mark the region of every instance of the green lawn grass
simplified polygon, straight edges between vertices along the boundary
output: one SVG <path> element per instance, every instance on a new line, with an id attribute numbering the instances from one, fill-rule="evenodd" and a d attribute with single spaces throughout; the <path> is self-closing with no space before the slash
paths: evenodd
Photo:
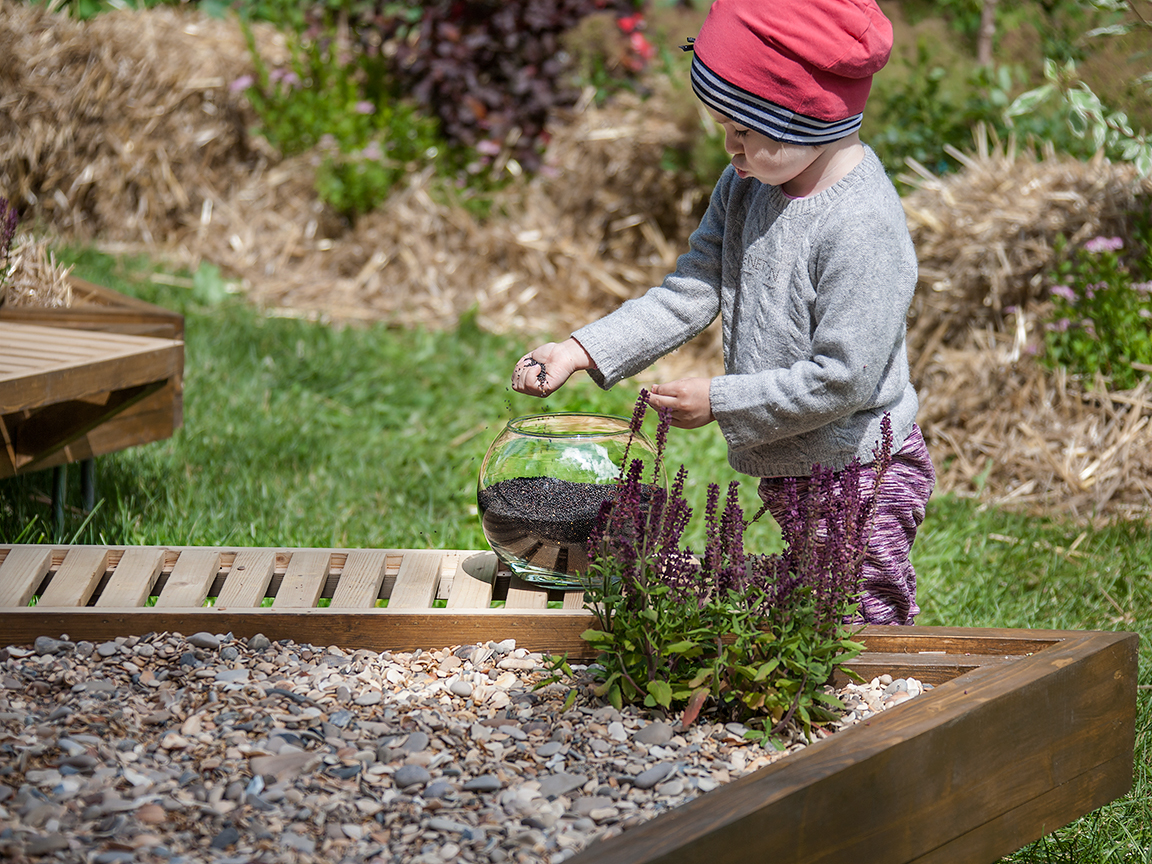
<path id="1" fill-rule="evenodd" d="M 317 546 L 417 548 L 485 548 L 475 509 L 476 477 L 487 446 L 512 416 L 548 410 L 631 414 L 638 387 L 624 384 L 605 394 L 582 375 L 545 402 L 512 392 L 507 382 L 514 361 L 529 346 L 514 338 L 486 333 L 468 320 L 452 333 L 415 332 L 378 326 L 339 327 L 261 314 L 202 269 L 192 290 L 150 283 L 151 261 L 110 258 L 89 250 L 60 252 L 81 277 L 180 311 L 186 316 L 185 423 L 173 438 L 98 459 L 99 507 L 89 516 L 69 511 L 59 538 L 44 500 L 51 487 L 50 472 L 0 481 L 0 541 L 138 544 Z M 1152 781 L 1147 767 L 1152 726 L 1152 523 L 1124 524 L 1097 529 L 983 508 L 968 500 L 936 495 L 914 550 L 922 625 L 1127 630 L 1141 635 L 1136 781 L 1130 794 L 1015 854 L 1014 862 L 1152 862 Z M 670 433 L 668 462 L 688 467 L 690 503 L 702 514 L 707 483 L 725 484 L 738 477 L 726 464 L 723 440 L 715 427 Z M 770 521 L 749 530 L 748 549 L 767 552 L 778 548 L 778 535 Z M 758 506 L 753 482 L 745 480 L 740 493 L 747 512 Z M 703 519 L 697 517 L 687 535 L 691 546 L 702 547 Z M 70 503 L 79 502 L 78 471 L 71 470 Z"/>

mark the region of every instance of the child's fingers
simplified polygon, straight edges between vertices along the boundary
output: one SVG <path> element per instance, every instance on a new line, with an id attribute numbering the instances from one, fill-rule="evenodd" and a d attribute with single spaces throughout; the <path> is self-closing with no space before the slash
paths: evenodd
<path id="1" fill-rule="evenodd" d="M 514 369 L 512 380 L 512 386 L 516 391 L 531 395 L 545 396 L 550 391 L 547 382 L 548 374 L 546 364 L 534 358 L 531 353 L 521 358 Z"/>

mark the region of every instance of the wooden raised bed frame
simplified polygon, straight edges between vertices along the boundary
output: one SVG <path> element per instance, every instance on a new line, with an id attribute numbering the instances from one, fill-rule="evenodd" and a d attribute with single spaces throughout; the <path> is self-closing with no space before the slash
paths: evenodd
<path id="1" fill-rule="evenodd" d="M 935 689 L 570 858 L 579 864 L 745 864 L 750 861 L 900 864 L 904 862 L 989 863 L 1126 793 L 1133 782 L 1138 637 L 1132 633 L 994 629 L 867 627 L 859 636 L 868 650 L 850 665 L 865 678 L 885 673 L 932 683 Z M 591 623 L 576 594 L 551 594 L 568 608 L 547 608 L 550 593 L 522 584 L 498 570 L 493 553 L 473 551 L 9 546 L 0 546 L 0 645 L 31 643 L 39 634 L 95 641 L 162 630 L 189 633 L 204 630 L 375 650 L 411 650 L 514 637 L 520 647 L 581 657 L 588 651 L 578 634 Z M 148 596 L 158 597 L 156 607 L 143 607 Z M 264 597 L 274 597 L 271 607 L 258 608 Z"/>

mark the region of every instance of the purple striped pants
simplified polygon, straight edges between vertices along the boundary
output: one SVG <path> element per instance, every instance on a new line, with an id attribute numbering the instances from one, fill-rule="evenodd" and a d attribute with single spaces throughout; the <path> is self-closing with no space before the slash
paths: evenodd
<path id="1" fill-rule="evenodd" d="M 860 610 L 864 623 L 910 625 L 920 610 L 915 601 L 916 573 L 908 557 L 918 528 L 924 518 L 926 504 L 935 484 L 935 472 L 919 427 L 915 424 L 900 450 L 893 456 L 891 465 L 883 480 L 875 511 L 872 533 L 863 566 L 863 580 Z M 786 513 L 789 478 L 762 478 L 758 493 L 778 522 Z M 866 464 L 859 473 L 862 493 L 871 493 L 876 473 Z M 808 477 L 795 478 L 797 493 L 802 497 L 808 494 Z"/>

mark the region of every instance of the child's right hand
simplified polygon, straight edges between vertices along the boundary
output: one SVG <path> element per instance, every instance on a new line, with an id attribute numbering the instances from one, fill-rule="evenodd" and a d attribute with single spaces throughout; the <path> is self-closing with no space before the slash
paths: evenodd
<path id="1" fill-rule="evenodd" d="M 514 369 L 511 383 L 515 391 L 544 398 L 563 385 L 574 372 L 584 369 L 595 368 L 595 363 L 578 341 L 570 338 L 560 343 L 548 343 L 538 347 L 520 359 Z"/>

